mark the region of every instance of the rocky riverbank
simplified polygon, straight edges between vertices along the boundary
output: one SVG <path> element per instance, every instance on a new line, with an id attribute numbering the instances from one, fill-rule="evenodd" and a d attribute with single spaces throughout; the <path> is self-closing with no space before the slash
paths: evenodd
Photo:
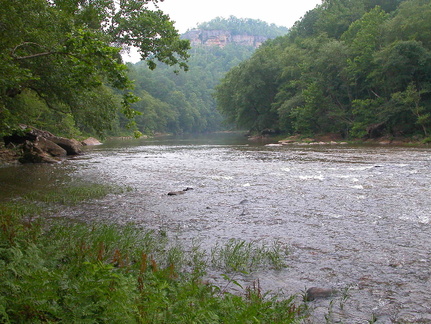
<path id="1" fill-rule="evenodd" d="M 335 134 L 326 134 L 313 137 L 303 137 L 299 135 L 290 136 L 279 140 L 272 140 L 267 136 L 264 140 L 271 143 L 266 144 L 266 146 L 274 146 L 297 145 L 338 145 L 359 144 L 364 145 L 368 144 L 375 145 L 393 145 L 397 146 L 408 145 L 430 145 L 425 143 L 422 140 L 414 138 L 407 138 L 399 137 L 395 138 L 391 137 L 384 137 L 365 139 L 351 139 L 347 140 Z M 258 139 L 254 138 L 250 138 L 251 141 L 257 141 Z"/>
<path id="2" fill-rule="evenodd" d="M 83 145 L 96 145 L 101 144 L 96 138 L 89 138 L 81 142 L 75 139 L 70 139 L 57 136 L 47 131 L 42 130 L 26 125 L 20 125 L 21 130 L 9 136 L 5 136 L 0 144 L 0 164 L 29 163 L 58 163 L 68 156 L 72 156 L 81 154 Z"/>

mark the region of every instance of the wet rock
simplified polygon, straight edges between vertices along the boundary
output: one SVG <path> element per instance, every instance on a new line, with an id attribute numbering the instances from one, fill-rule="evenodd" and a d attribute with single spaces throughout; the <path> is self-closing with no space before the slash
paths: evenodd
<path id="1" fill-rule="evenodd" d="M 81 143 L 74 139 L 69 139 L 61 137 L 53 136 L 47 138 L 47 140 L 49 140 L 66 150 L 68 156 L 69 155 L 77 155 L 81 153 L 82 145 Z"/>
<path id="2" fill-rule="evenodd" d="M 86 146 L 101 145 L 102 143 L 98 140 L 96 138 L 90 137 L 86 139 L 81 142 L 82 145 Z"/>
<path id="3" fill-rule="evenodd" d="M 44 151 L 39 147 L 37 142 L 26 141 L 23 146 L 23 153 L 20 159 L 19 158 L 19 162 L 24 163 L 57 163 L 61 160 L 55 158 L 51 155 Z"/>
<path id="4" fill-rule="evenodd" d="M 48 140 L 42 137 L 38 137 L 34 143 L 32 144 L 37 147 L 42 151 L 45 152 L 54 157 L 64 157 L 67 155 L 67 151 L 60 146 L 51 141 Z"/>
<path id="5" fill-rule="evenodd" d="M 168 192 L 168 194 L 166 195 L 171 196 L 186 194 L 184 193 L 186 192 L 194 189 L 190 187 L 186 187 L 186 188 L 180 191 L 174 191 Z"/>
<path id="6" fill-rule="evenodd" d="M 23 124 L 18 126 L 20 129 L 14 135 L 4 137 L 5 145 L 22 150 L 22 156 L 18 159 L 22 163 L 56 163 L 59 161 L 58 157 L 64 157 L 67 155 L 76 155 L 81 152 L 82 144 L 75 140 L 56 136 L 49 132 L 26 125 Z"/>
<path id="7" fill-rule="evenodd" d="M 311 287 L 306 291 L 305 300 L 308 301 L 312 301 L 316 299 L 320 299 L 332 297 L 336 295 L 337 291 L 333 289 L 329 289 L 316 287 Z"/>
<path id="8" fill-rule="evenodd" d="M 169 196 L 173 196 L 185 194 L 185 191 L 171 191 L 170 193 L 169 191 L 167 195 Z"/>

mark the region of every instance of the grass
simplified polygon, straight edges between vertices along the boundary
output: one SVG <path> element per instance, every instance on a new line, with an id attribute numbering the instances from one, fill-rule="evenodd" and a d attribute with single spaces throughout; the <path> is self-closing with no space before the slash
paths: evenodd
<path id="1" fill-rule="evenodd" d="M 295 304 L 293 297 L 285 298 L 264 294 L 258 282 L 243 290 L 243 294 L 231 294 L 212 284 L 205 283 L 204 276 L 209 267 L 216 267 L 227 272 L 250 271 L 258 267 L 278 267 L 283 257 L 275 246 L 266 246 L 233 239 L 224 245 L 219 245 L 208 254 L 196 243 L 187 252 L 180 244 L 170 241 L 168 237 L 151 231 L 145 231 L 133 226 L 119 226 L 104 224 L 90 224 L 75 223 L 69 220 L 45 220 L 41 217 L 46 209 L 33 202 L 77 204 L 78 199 L 90 199 L 88 192 L 76 199 L 61 199 L 60 192 L 69 194 L 76 191 L 65 190 L 54 193 L 36 193 L 27 195 L 25 200 L 18 200 L 2 204 L 0 208 L 0 307 L 0 323 L 237 323 L 298 323 L 306 314 L 305 306 Z M 103 190 L 91 190 L 99 198 Z"/>
<path id="2" fill-rule="evenodd" d="M 270 247 L 264 244 L 260 244 L 256 242 L 248 242 L 238 239 L 232 239 L 223 245 L 217 244 L 211 251 L 211 260 L 213 265 L 223 268 L 227 271 L 232 272 L 246 272 L 256 270 L 260 267 L 268 266 L 274 269 L 278 270 L 286 267 L 284 260 L 288 252 L 287 248 L 275 241 Z"/>
<path id="3" fill-rule="evenodd" d="M 130 188 L 122 188 L 124 187 L 110 185 L 84 182 L 73 182 L 72 184 L 60 186 L 54 190 L 42 191 L 34 191 L 23 196 L 25 200 L 42 202 L 50 204 L 54 203 L 64 205 L 76 205 L 84 201 L 94 199 L 100 199 L 109 194 L 120 194 L 133 190 Z"/>

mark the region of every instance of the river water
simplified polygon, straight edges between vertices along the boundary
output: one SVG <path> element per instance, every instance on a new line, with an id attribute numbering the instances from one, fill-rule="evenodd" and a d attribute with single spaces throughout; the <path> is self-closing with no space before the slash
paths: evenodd
<path id="1" fill-rule="evenodd" d="M 259 271 L 251 279 L 259 278 L 263 290 L 282 291 L 287 295 L 300 294 L 310 287 L 332 288 L 342 292 L 334 299 L 318 299 L 309 303 L 314 312 L 309 321 L 315 323 L 368 323 L 377 317 L 378 323 L 431 323 L 431 148 L 379 146 L 339 146 L 335 145 L 270 147 L 246 142 L 242 137 L 231 135 L 194 139 L 115 140 L 87 150 L 86 154 L 58 165 L 17 166 L 0 169 L 0 179 L 3 184 L 0 195 L 5 196 L 49 182 L 67 181 L 70 177 L 130 186 L 134 191 L 65 211 L 64 216 L 90 221 L 131 222 L 147 228 L 163 231 L 186 243 L 197 239 L 205 249 L 232 238 L 261 242 L 273 242 L 288 247 L 287 269 Z M 182 195 L 168 197 L 167 192 L 181 190 L 188 187 L 193 188 Z"/>

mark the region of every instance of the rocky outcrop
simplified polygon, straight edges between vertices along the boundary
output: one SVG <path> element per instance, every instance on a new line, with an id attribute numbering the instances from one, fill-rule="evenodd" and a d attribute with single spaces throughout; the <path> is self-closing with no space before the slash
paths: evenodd
<path id="1" fill-rule="evenodd" d="M 245 46 L 250 46 L 256 48 L 260 46 L 264 42 L 268 39 L 268 37 L 255 35 L 246 35 L 232 34 L 232 32 L 225 30 L 206 30 L 194 29 L 189 31 L 182 35 L 182 39 L 189 39 L 192 46 L 217 46 L 222 48 L 227 45 L 232 43 Z"/>
<path id="2" fill-rule="evenodd" d="M 41 130 L 25 125 L 20 125 L 21 131 L 9 136 L 4 137 L 5 146 L 13 146 L 13 147 L 22 149 L 22 156 L 18 159 L 22 163 L 57 163 L 62 159 L 69 155 L 76 155 L 81 153 L 82 144 L 75 140 L 56 136 L 49 132 Z"/>

